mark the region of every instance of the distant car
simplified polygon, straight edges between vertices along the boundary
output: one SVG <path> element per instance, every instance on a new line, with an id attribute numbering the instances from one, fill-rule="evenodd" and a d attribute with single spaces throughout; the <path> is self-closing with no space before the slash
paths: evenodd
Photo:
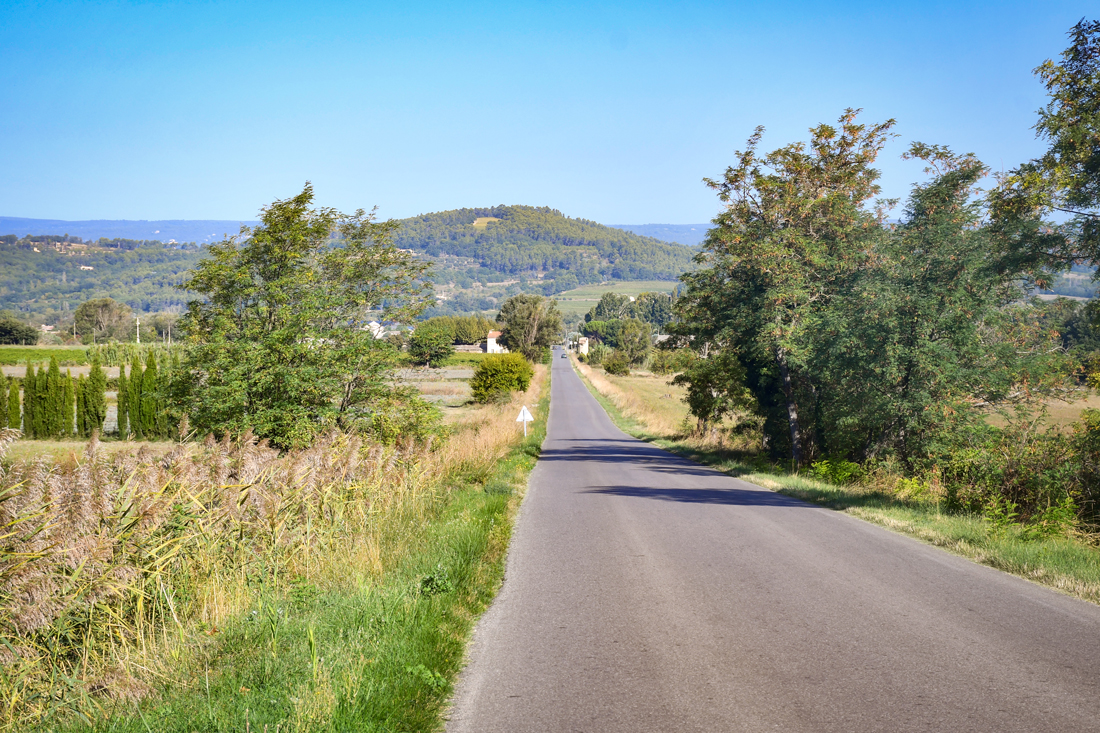
<path id="1" fill-rule="evenodd" d="M 561 358 L 568 358 L 568 353 L 564 351 L 561 354 Z"/>

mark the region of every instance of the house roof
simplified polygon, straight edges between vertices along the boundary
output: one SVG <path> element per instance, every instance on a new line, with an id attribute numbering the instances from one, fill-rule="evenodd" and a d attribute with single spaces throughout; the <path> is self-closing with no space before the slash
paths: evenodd
<path id="1" fill-rule="evenodd" d="M 487 338 L 499 338 L 502 334 L 502 332 L 497 330 L 492 330 L 487 333 Z"/>

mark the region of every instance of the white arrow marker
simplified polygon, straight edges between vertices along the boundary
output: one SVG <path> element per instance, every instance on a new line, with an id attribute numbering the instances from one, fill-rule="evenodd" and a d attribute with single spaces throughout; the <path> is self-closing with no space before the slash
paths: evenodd
<path id="1" fill-rule="evenodd" d="M 516 420 L 518 422 L 522 422 L 524 429 L 524 436 L 527 437 L 527 423 L 534 420 L 533 417 L 524 404 Z"/>

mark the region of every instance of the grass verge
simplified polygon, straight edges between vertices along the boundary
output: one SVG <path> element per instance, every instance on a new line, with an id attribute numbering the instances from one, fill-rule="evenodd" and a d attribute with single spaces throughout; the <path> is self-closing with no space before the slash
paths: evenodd
<path id="1" fill-rule="evenodd" d="M 585 385 L 621 430 L 676 454 L 763 487 L 848 514 L 939 547 L 972 560 L 1037 582 L 1081 599 L 1100 604 L 1100 550 L 1084 538 L 1072 536 L 1033 538 L 1023 526 L 997 524 L 980 515 L 943 512 L 938 502 L 922 496 L 908 496 L 856 485 L 839 486 L 779 469 L 754 456 L 730 450 L 677 434 L 655 409 L 646 404 L 644 390 L 623 391 L 599 371 L 574 361 Z"/>

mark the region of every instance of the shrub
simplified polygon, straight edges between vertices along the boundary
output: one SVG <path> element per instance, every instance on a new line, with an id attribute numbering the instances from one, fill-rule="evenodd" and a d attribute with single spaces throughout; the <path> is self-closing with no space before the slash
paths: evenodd
<path id="1" fill-rule="evenodd" d="M 414 361 L 432 366 L 438 366 L 454 353 L 454 329 L 448 322 L 438 321 L 434 323 L 427 321 L 417 326 L 409 340 L 409 352 Z"/>
<path id="2" fill-rule="evenodd" d="M 493 401 L 496 395 L 513 390 L 526 391 L 533 375 L 532 365 L 519 353 L 489 355 L 478 364 L 470 383 L 472 393 L 475 400 L 483 403 Z"/>
<path id="3" fill-rule="evenodd" d="M 656 374 L 668 374 L 682 372 L 689 368 L 695 360 L 695 353 L 689 349 L 682 348 L 673 350 L 667 349 L 657 349 L 652 352 L 650 364 L 650 370 Z"/>
<path id="4" fill-rule="evenodd" d="M 609 357 L 605 358 L 602 364 L 605 371 L 609 374 L 619 376 L 629 376 L 629 364 L 627 358 L 617 351 L 612 353 Z"/>

